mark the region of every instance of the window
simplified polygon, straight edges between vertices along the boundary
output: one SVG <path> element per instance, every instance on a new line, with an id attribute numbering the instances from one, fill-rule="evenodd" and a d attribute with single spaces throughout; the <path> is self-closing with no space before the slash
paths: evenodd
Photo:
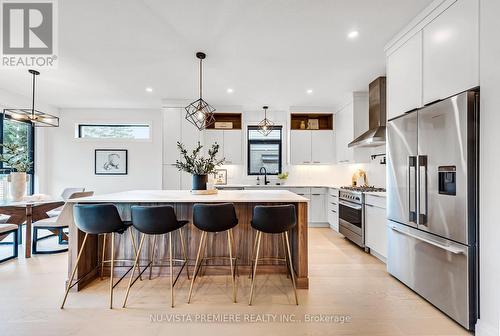
<path id="1" fill-rule="evenodd" d="M 259 175 L 260 168 L 265 167 L 268 175 L 276 175 L 281 173 L 282 165 L 282 126 L 274 126 L 273 130 L 266 136 L 262 135 L 258 130 L 258 126 L 248 126 L 248 160 L 247 171 L 248 175 Z"/>
<path id="2" fill-rule="evenodd" d="M 78 124 L 78 138 L 97 139 L 136 139 L 141 140 L 146 139 L 150 139 L 150 125 L 144 124 Z"/>
<path id="3" fill-rule="evenodd" d="M 31 123 L 27 122 L 17 121 L 3 118 L 3 115 L 0 115 L 0 138 L 3 144 L 18 144 L 22 150 L 27 152 L 30 160 L 33 164 L 28 172 L 29 183 L 27 185 L 27 194 L 29 195 L 33 194 L 34 184 L 34 128 Z M 0 161 L 0 197 L 4 197 L 4 185 L 3 181 L 12 170 L 13 169 Z M 0 152 L 3 150 L 0 146 Z"/>

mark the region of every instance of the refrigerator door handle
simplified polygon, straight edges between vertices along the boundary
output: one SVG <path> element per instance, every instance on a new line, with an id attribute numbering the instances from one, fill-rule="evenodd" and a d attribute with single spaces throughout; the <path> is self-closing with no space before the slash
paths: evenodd
<path id="1" fill-rule="evenodd" d="M 412 238 L 416 239 L 434 246 L 455 254 L 466 254 L 466 252 L 462 249 L 456 247 L 443 245 L 439 243 L 413 234 L 399 229 L 395 226 L 390 226 L 392 230 L 404 235 L 406 235 Z"/>
<path id="2" fill-rule="evenodd" d="M 416 207 L 417 207 L 417 156 L 408 156 L 408 197 L 409 207 L 408 205 L 409 213 L 409 222 L 417 223 Z"/>
<path id="3" fill-rule="evenodd" d="M 418 155 L 418 168 L 419 172 L 418 177 L 419 195 L 418 210 L 419 215 L 418 216 L 418 224 L 421 225 L 427 226 L 428 208 L 428 159 L 427 155 Z"/>

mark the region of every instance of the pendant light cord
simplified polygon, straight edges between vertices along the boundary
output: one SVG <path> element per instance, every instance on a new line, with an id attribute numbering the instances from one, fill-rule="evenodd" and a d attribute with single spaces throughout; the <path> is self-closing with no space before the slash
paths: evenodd
<path id="1" fill-rule="evenodd" d="M 200 81 L 199 79 L 200 85 L 199 89 L 200 91 L 200 99 L 202 99 L 202 62 L 204 60 L 200 58 L 200 74 L 199 72 Z"/>
<path id="2" fill-rule="evenodd" d="M 33 73 L 33 77 L 32 92 L 32 118 L 34 121 L 35 117 L 35 107 L 34 109 L 35 103 L 35 87 L 36 75 L 37 74 Z"/>

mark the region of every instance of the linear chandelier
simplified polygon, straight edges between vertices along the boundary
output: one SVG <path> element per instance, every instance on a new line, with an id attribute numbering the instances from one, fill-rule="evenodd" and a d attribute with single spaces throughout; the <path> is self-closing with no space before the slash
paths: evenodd
<path id="1" fill-rule="evenodd" d="M 14 120 L 32 123 L 33 126 L 38 127 L 59 127 L 59 118 L 55 116 L 51 115 L 35 109 L 35 96 L 36 80 L 36 76 L 40 75 L 40 72 L 39 72 L 30 68 L 29 73 L 33 75 L 32 84 L 32 104 L 31 108 L 11 109 L 4 109 L 3 112 L 4 118 Z"/>

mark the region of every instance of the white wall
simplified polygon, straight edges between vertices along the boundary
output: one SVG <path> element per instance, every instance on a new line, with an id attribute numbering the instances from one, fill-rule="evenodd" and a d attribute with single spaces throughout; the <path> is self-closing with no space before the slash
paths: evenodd
<path id="1" fill-rule="evenodd" d="M 480 125 L 481 131 L 480 155 L 481 159 L 480 182 L 480 319 L 477 326 L 477 335 L 484 336 L 500 335 L 500 220 L 498 209 L 498 192 L 500 188 L 500 180 L 497 176 L 500 165 L 500 134 L 499 130 L 500 124 L 500 44 L 499 40 L 500 24 L 498 17 L 500 10 L 500 0 L 480 0 L 480 70 L 481 104 Z"/>
<path id="2" fill-rule="evenodd" d="M 46 155 L 43 163 L 48 165 L 46 189 L 39 191 L 56 196 L 66 187 L 77 187 L 81 186 L 100 194 L 104 193 L 138 189 L 161 189 L 162 168 L 161 111 L 154 109 L 60 109 L 60 127 L 48 130 L 46 142 Z M 75 139 L 75 124 L 87 122 L 120 123 L 152 123 L 152 141 L 137 141 L 123 140 L 119 141 L 79 139 Z M 99 176 L 94 174 L 94 150 L 102 148 L 128 149 L 128 174 L 121 176 Z"/>

